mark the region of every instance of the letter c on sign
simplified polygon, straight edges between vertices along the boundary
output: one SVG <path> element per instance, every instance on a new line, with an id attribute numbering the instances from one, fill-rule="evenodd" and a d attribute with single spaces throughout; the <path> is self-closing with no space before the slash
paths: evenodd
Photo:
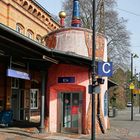
<path id="1" fill-rule="evenodd" d="M 108 72 L 109 74 L 111 70 L 108 68 L 108 70 L 105 70 L 106 65 L 110 67 L 110 63 L 104 63 L 102 68 L 103 72 L 107 74 Z"/>

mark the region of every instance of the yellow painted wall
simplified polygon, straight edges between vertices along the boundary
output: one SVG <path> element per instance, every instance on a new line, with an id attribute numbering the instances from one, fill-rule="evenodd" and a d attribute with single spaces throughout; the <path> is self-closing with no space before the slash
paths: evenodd
<path id="1" fill-rule="evenodd" d="M 57 25 L 51 18 L 49 14 L 48 16 L 47 13 L 38 7 L 32 2 L 28 0 L 26 0 L 28 3 L 28 7 L 31 5 L 34 8 L 38 10 L 36 11 L 41 13 L 41 17 L 39 17 L 31 12 L 27 7 L 27 10 L 22 4 L 21 6 L 20 0 L 1 0 L 0 3 L 0 23 L 2 23 L 7 26 L 10 27 L 15 30 L 16 28 L 16 24 L 18 23 L 22 24 L 25 29 L 25 35 L 27 35 L 27 30 L 29 29 L 33 31 L 34 35 L 34 39 L 36 39 L 36 35 L 41 35 L 42 37 L 50 32 L 59 28 L 60 27 L 58 23 Z M 42 18 L 42 16 L 45 16 L 45 19 Z M 44 20 L 47 18 L 49 20 Z"/>

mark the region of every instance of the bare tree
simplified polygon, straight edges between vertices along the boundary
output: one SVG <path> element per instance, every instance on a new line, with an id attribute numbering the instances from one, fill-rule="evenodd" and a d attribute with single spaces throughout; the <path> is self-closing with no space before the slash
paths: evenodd
<path id="1" fill-rule="evenodd" d="M 96 0 L 96 22 L 95 20 L 96 26 L 96 30 L 98 33 L 100 26 L 104 26 L 104 33 L 107 38 L 108 44 L 107 42 L 108 50 L 108 56 L 111 61 L 113 61 L 114 64 L 123 66 L 124 67 L 128 66 L 129 59 L 130 53 L 129 49 L 130 43 L 130 32 L 127 31 L 126 26 L 127 20 L 123 19 L 124 18 L 119 18 L 117 11 L 115 11 L 115 6 L 117 6 L 116 0 L 104 0 L 104 13 L 101 13 L 102 0 Z M 80 11 L 81 17 L 82 27 L 92 29 L 92 18 L 93 20 L 92 14 L 93 16 L 92 9 L 92 0 L 79 0 L 80 4 Z M 66 26 L 71 26 L 72 10 L 73 4 L 73 0 L 65 0 L 63 3 L 63 7 L 67 14 L 66 21 Z M 101 18 L 103 18 L 102 23 L 101 22 Z M 105 14 L 103 15 L 101 17 L 101 14 Z"/>

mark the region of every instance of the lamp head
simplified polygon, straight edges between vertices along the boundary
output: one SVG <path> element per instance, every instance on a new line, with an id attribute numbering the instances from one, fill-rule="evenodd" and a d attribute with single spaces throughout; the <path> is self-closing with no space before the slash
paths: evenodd
<path id="1" fill-rule="evenodd" d="M 139 58 L 137 54 L 136 55 L 135 53 L 134 58 Z"/>
<path id="2" fill-rule="evenodd" d="M 136 54 L 132 54 L 133 58 L 138 58 L 140 57 Z"/>

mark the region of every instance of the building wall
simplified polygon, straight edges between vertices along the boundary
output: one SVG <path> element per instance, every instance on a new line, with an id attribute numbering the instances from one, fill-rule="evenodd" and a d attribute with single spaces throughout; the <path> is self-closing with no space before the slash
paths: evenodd
<path id="1" fill-rule="evenodd" d="M 80 28 L 74 28 L 70 27 L 72 28 L 64 28 L 60 30 L 55 31 L 49 34 L 45 37 L 45 42 L 47 47 L 51 48 L 69 53 L 72 53 L 84 56 L 91 56 L 92 40 L 92 34 L 91 30 Z"/>
<path id="2" fill-rule="evenodd" d="M 83 96 L 83 102 L 82 125 L 82 129 L 83 133 L 90 133 L 91 121 L 91 106 L 90 95 L 88 94 L 88 90 L 87 86 L 89 85 L 89 80 L 88 69 L 76 66 L 68 65 L 54 65 L 49 68 L 48 79 L 46 112 L 47 112 L 46 121 L 46 127 L 52 132 L 56 132 L 58 128 L 57 119 L 59 119 L 57 115 L 57 94 L 61 91 L 78 91 L 82 92 Z M 15 30 L 17 23 L 22 25 L 24 29 L 23 34 L 27 36 L 27 30 L 29 29 L 33 32 L 35 41 L 38 34 L 42 37 L 50 32 L 56 30 L 61 26 L 54 21 L 50 15 L 39 6 L 31 0 L 0 0 L 0 22 L 11 28 Z M 64 30 L 68 29 L 64 29 L 60 31 L 59 30 L 54 34 L 54 39 L 52 38 L 50 33 L 49 43 L 53 43 L 49 47 L 54 49 L 57 45 L 57 49 L 63 51 L 63 50 L 84 55 L 85 56 L 91 56 L 92 48 L 92 37 L 91 31 L 84 29 L 77 30 L 71 32 L 71 39 L 74 39 L 74 41 L 68 40 L 69 44 L 68 45 L 66 39 L 64 43 L 63 41 L 62 35 L 63 34 L 67 40 L 70 34 L 64 35 Z M 1 93 L 0 98 L 6 98 L 6 107 L 9 108 L 10 104 L 11 86 L 11 78 L 7 78 L 3 77 L 4 82 L 0 84 L 0 88 L 2 89 L 3 93 Z M 106 48 L 104 46 L 104 37 L 99 35 L 100 37 L 97 36 L 96 41 L 97 39 L 97 47 L 96 58 L 100 60 L 106 60 L 107 56 L 106 52 Z M 76 82 L 73 84 L 61 84 L 57 83 L 57 78 L 60 76 L 72 76 L 76 77 Z M 101 97 L 102 113 L 104 108 L 104 94 L 107 87 L 107 79 L 106 84 L 102 86 L 101 93 Z M 26 80 L 25 87 L 27 90 L 30 89 L 30 85 Z M 76 38 L 74 34 L 75 32 L 79 35 L 80 36 Z M 34 79 L 38 79 L 39 75 L 37 74 Z M 7 88 L 1 87 L 5 84 Z M 107 121 L 105 121 L 106 129 L 107 127 Z M 81 37 L 85 40 L 80 41 Z M 78 34 L 80 33 L 82 32 L 82 36 Z M 82 44 L 84 48 L 80 48 Z M 66 49 L 67 44 L 69 47 Z M 56 39 L 57 36 L 57 41 Z"/>
<path id="3" fill-rule="evenodd" d="M 0 76 L 1 74 L 0 78 L 0 82 L 1 80 L 0 85 L 0 92 L 1 90 L 0 95 L 0 112 L 3 108 L 4 110 L 4 100 L 6 96 L 5 97 L 6 91 L 6 87 L 5 89 L 6 81 L 6 77 L 3 75 L 5 75 L 4 70 L 5 72 L 5 65 L 1 64 L 0 65 Z"/>
<path id="4" fill-rule="evenodd" d="M 88 86 L 90 82 L 89 76 L 89 72 L 88 68 L 86 68 L 78 66 L 62 64 L 58 65 L 54 65 L 49 68 L 48 72 L 49 78 L 48 76 L 47 87 L 47 97 L 46 112 L 48 112 L 48 113 L 45 119 L 45 126 L 47 131 L 54 132 L 59 132 L 60 130 L 59 125 L 60 127 L 60 118 L 58 114 L 60 113 L 60 110 L 58 106 L 59 100 L 58 95 L 59 97 L 59 93 L 64 92 L 78 92 L 82 93 L 82 133 L 85 134 L 90 134 L 91 128 L 91 97 L 89 93 L 88 92 Z M 101 90 L 99 94 L 100 98 L 100 106 L 101 106 L 100 110 L 100 114 L 101 120 L 105 131 L 108 127 L 109 129 L 108 122 L 108 116 L 104 116 L 104 95 L 107 89 L 107 78 L 104 78 L 106 83 L 100 86 Z M 58 83 L 58 77 L 75 77 L 76 80 L 75 83 Z M 101 131 L 99 124 L 96 121 L 96 129 L 99 134 Z M 97 94 L 96 96 L 96 114 L 97 112 Z"/>
<path id="5" fill-rule="evenodd" d="M 36 40 L 36 38 L 39 34 L 42 40 L 42 37 L 50 32 L 60 28 L 60 26 L 52 17 L 49 12 L 44 9 L 43 7 L 33 0 L 0 0 L 0 23 L 1 23 L 15 30 L 16 30 L 16 26 L 17 24 L 22 25 L 23 29 L 23 30 L 22 34 L 27 36 L 28 29 L 29 30 L 31 30 L 33 34 L 33 38 L 32 39 Z M 11 106 L 11 92 L 12 94 L 11 85 L 11 79 L 10 77 L 6 77 L 6 68 L 7 68 L 6 64 L 4 65 L 0 65 L 1 69 L 0 70 L 1 78 L 0 87 L 1 91 L 0 95 L 0 99 L 4 100 L 5 102 L 4 104 L 5 108 L 9 109 Z M 40 76 L 37 71 L 33 70 L 34 71 L 29 70 L 32 76 L 32 79 L 39 81 L 40 86 L 41 86 L 40 81 Z M 26 81 L 25 79 L 25 85 L 24 89 L 29 93 L 30 92 L 31 84 L 32 81 Z M 22 70 L 25 71 L 27 70 Z"/>
<path id="6" fill-rule="evenodd" d="M 0 23 L 2 23 L 9 27 L 10 27 L 15 30 L 16 30 L 16 25 L 17 23 L 21 24 L 24 28 L 24 32 L 23 34 L 27 35 L 27 30 L 29 29 L 33 31 L 34 35 L 34 39 L 36 40 L 36 36 L 39 35 L 42 37 L 50 32 L 55 30 L 59 28 L 60 27 L 58 23 L 57 23 L 53 20 L 52 19 L 51 15 L 45 11 L 41 8 L 35 2 L 27 0 L 1 0 L 0 3 Z"/>
<path id="7" fill-rule="evenodd" d="M 88 87 L 89 81 L 88 68 L 81 67 L 72 65 L 60 64 L 62 65 L 53 65 L 53 66 L 49 68 L 48 75 L 49 75 L 48 82 L 47 90 L 48 94 L 47 99 L 49 104 L 45 105 L 47 106 L 46 111 L 50 110 L 49 111 L 48 114 L 48 118 L 46 118 L 46 126 L 48 126 L 47 130 L 51 132 L 57 132 L 59 129 L 59 123 L 58 125 L 59 119 L 58 115 L 59 109 L 57 105 L 58 105 L 58 94 L 61 92 L 78 92 L 82 93 L 82 133 L 86 133 L 87 125 L 86 127 L 86 122 L 87 116 L 86 116 L 88 108 L 89 97 L 88 90 L 87 85 Z M 75 83 L 58 83 L 58 77 L 75 77 Z M 49 127 L 48 125 L 49 123 Z"/>
<path id="8" fill-rule="evenodd" d="M 97 55 L 96 59 L 101 60 L 105 62 L 107 62 L 107 41 L 104 35 L 103 35 L 99 33 L 96 35 L 99 37 L 96 37 L 96 43 Z M 106 93 L 108 89 L 107 90 L 108 84 L 108 79 L 107 77 L 103 77 L 103 78 L 105 81 L 103 85 L 101 85 L 101 92 L 100 96 L 101 100 L 100 99 L 101 107 L 101 111 L 100 109 L 101 113 L 101 117 L 105 130 L 109 128 L 110 127 L 108 123 L 109 121 L 108 115 L 106 116 L 105 117 L 104 111 L 105 107 L 104 109 L 105 106 L 104 101 L 105 93 Z"/>
<path id="9" fill-rule="evenodd" d="M 1 90 L 0 95 L 0 112 L 3 108 L 4 109 L 8 110 L 11 109 L 12 87 L 12 78 L 7 76 L 6 75 L 7 65 L 3 63 L 1 63 L 0 66 L 0 92 Z M 31 110 L 30 107 L 30 99 L 25 97 L 27 93 L 28 97 L 30 97 L 30 89 L 35 87 L 31 87 L 32 81 L 36 81 L 40 87 L 41 83 L 41 77 L 40 72 L 34 71 L 30 71 L 30 74 L 32 78 L 30 79 L 32 80 L 21 80 L 25 82 L 20 83 L 23 85 L 20 85 L 19 90 L 24 90 L 24 108 L 28 109 L 28 112 L 30 109 L 31 115 L 31 116 L 35 114 L 39 115 L 40 109 L 40 103 L 41 102 L 39 102 L 38 106 L 38 109 L 34 110 Z M 40 101 L 40 97 L 41 92 L 40 94 L 39 92 L 39 100 Z M 23 71 L 27 71 L 24 69 L 20 70 Z M 38 88 L 40 89 L 39 86 Z M 36 86 L 35 88 L 37 88 Z"/>
<path id="10" fill-rule="evenodd" d="M 82 28 L 74 28 L 70 27 L 72 28 L 65 28 L 58 30 L 57 30 L 46 35 L 44 38 L 46 46 L 52 49 L 56 49 L 57 50 L 66 52 L 72 54 L 76 54 L 88 57 L 92 57 L 92 31 L 88 29 Z M 107 47 L 105 41 L 106 43 L 106 39 L 103 34 L 98 33 L 96 35 L 96 60 L 107 60 Z"/>
<path id="11" fill-rule="evenodd" d="M 7 17 L 8 7 L 5 5 L 6 4 L 1 1 L 0 2 L 0 10 L 1 8 L 0 13 L 0 23 L 2 23 L 6 25 L 7 25 Z"/>
<path id="12" fill-rule="evenodd" d="M 106 116 L 105 117 L 104 110 L 105 109 L 104 106 L 105 108 L 104 101 L 105 93 L 107 92 L 108 88 L 107 89 L 108 85 L 108 78 L 106 77 L 104 77 L 105 83 L 104 81 L 104 85 L 102 85 L 102 86 L 101 90 L 102 89 L 101 93 L 103 93 L 101 98 L 102 104 L 101 102 L 102 106 L 103 114 L 105 120 L 104 124 L 106 129 L 110 128 L 108 115 Z M 103 35 L 102 37 L 102 43 L 103 41 L 102 45 L 104 46 L 103 61 L 107 62 L 108 61 L 107 58 L 108 60 L 107 55 L 107 41 L 105 37 Z"/>
<path id="13" fill-rule="evenodd" d="M 77 54 L 88 57 L 92 57 L 92 34 L 91 30 L 80 28 L 65 28 L 53 32 L 47 35 L 45 38 L 46 45 L 50 48 L 57 49 L 55 50 L 63 51 L 67 53 L 73 54 Z M 96 36 L 96 55 L 95 57 L 97 61 L 103 61 L 107 62 L 107 43 L 106 39 L 103 34 L 97 33 Z M 104 113 L 104 97 L 106 96 L 104 96 L 107 90 L 107 84 L 108 82 L 106 77 L 103 77 L 104 81 L 105 80 L 104 84 L 100 86 L 101 90 L 100 95 L 100 113 L 101 121 L 103 125 L 105 130 L 108 128 L 108 116 L 105 116 Z M 85 133 L 90 133 L 91 125 L 91 117 L 90 119 L 91 113 L 91 107 L 90 96 L 86 96 L 86 110 L 87 120 L 86 124 L 87 124 L 86 130 L 87 132 Z M 100 132 L 100 127 L 98 124 L 96 125 L 98 132 Z M 86 86 L 86 91 L 88 88 Z M 97 102 L 96 100 L 96 104 L 97 106 Z M 87 86 L 89 84 L 85 85 Z M 88 93 L 88 92 L 89 91 L 85 92 Z M 97 76 L 98 78 L 98 75 Z"/>

